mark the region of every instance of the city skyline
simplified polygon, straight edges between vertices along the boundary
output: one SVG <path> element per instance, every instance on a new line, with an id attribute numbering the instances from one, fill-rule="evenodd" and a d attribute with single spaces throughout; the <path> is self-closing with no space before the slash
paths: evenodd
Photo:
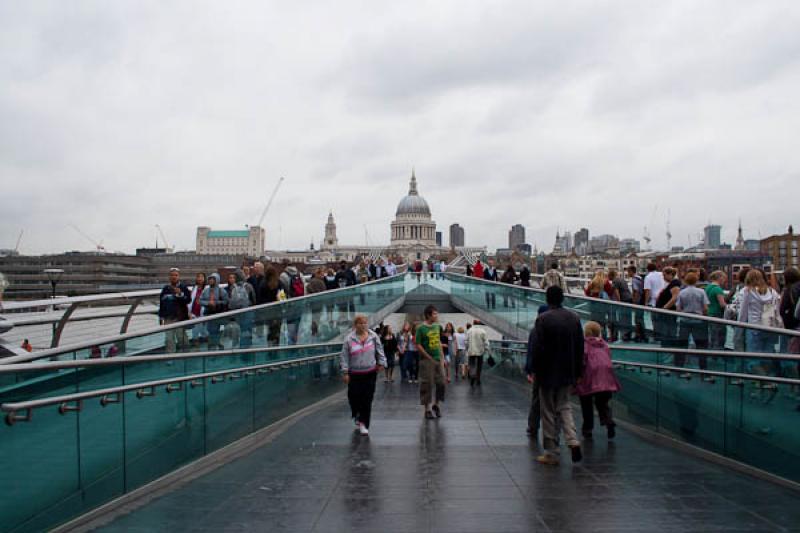
<path id="1" fill-rule="evenodd" d="M 558 229 L 642 240 L 647 225 L 654 248 L 665 248 L 668 211 L 673 245 L 692 245 L 708 223 L 722 225 L 721 241 L 734 244 L 740 218 L 746 239 L 784 233 L 795 212 L 789 191 L 797 181 L 800 158 L 793 141 L 800 110 L 797 105 L 800 4 L 776 1 L 765 4 L 679 1 L 656 6 L 627 1 L 605 6 L 583 1 L 577 9 L 509 1 L 499 7 L 477 2 L 444 2 L 432 6 L 421 2 L 369 7 L 353 2 L 311 6 L 258 2 L 240 8 L 210 4 L 103 3 L 83 10 L 60 2 L 0 5 L 0 112 L 1 248 L 14 248 L 21 231 L 20 252 L 32 254 L 94 248 L 72 225 L 113 252 L 155 244 L 158 224 L 176 249 L 193 249 L 197 225 L 234 231 L 255 224 L 280 176 L 287 178 L 264 222 L 267 249 L 301 249 L 322 239 L 327 213 L 335 213 L 341 242 L 388 244 L 393 211 L 413 165 L 440 232 L 459 222 L 470 246 L 504 247 L 511 224 L 525 225 L 528 243 L 549 251 Z"/>

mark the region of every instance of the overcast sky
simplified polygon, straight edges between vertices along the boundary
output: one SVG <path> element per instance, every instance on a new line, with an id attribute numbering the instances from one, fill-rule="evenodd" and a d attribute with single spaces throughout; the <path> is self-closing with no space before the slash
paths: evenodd
<path id="1" fill-rule="evenodd" d="M 179 249 L 194 249 L 196 226 L 235 230 L 256 222 L 279 176 L 287 177 L 265 222 L 268 248 L 303 248 L 320 241 L 329 208 L 334 211 L 342 244 L 389 243 L 389 226 L 415 165 L 420 188 L 446 241 L 448 225 L 456 221 L 465 227 L 468 245 L 506 246 L 509 226 L 519 222 L 528 228 L 528 242 L 551 251 L 557 228 L 640 238 L 647 224 L 657 245 L 664 246 L 667 211 L 671 212 L 673 245 L 688 245 L 709 221 L 723 225 L 723 240 L 733 241 L 740 216 L 748 238 L 781 232 L 797 221 L 800 173 L 800 1 L 549 2 L 417 1 L 189 2 L 172 1 L 86 2 L 0 2 L 0 248 L 13 248 L 22 229 L 22 254 L 92 248 L 71 223 L 115 252 L 155 243 L 157 223 Z"/>

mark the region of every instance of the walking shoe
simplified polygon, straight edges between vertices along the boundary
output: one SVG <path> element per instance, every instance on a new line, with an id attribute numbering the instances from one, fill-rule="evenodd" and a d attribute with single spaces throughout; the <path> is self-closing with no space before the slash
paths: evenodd
<path id="1" fill-rule="evenodd" d="M 432 408 L 433 413 L 437 416 L 435 417 L 441 418 L 441 411 L 438 405 L 433 405 Z"/>
<path id="2" fill-rule="evenodd" d="M 614 439 L 616 434 L 615 430 L 615 426 L 614 424 L 607 426 L 607 431 L 608 439 Z"/>
<path id="3" fill-rule="evenodd" d="M 357 417 L 353 417 L 352 420 L 356 428 L 360 427 L 360 423 Z"/>
<path id="4" fill-rule="evenodd" d="M 586 440 L 591 440 L 593 439 L 593 435 L 591 430 L 583 430 L 582 433 L 583 438 Z"/>
<path id="5" fill-rule="evenodd" d="M 583 457 L 580 445 L 576 446 L 571 446 L 570 448 L 571 452 L 572 460 L 573 463 L 577 463 L 581 461 Z"/>
<path id="6" fill-rule="evenodd" d="M 549 454 L 543 454 L 536 457 L 536 461 L 542 464 L 548 465 L 552 465 L 554 466 L 559 464 L 559 459 L 555 455 Z"/>
<path id="7" fill-rule="evenodd" d="M 433 419 L 435 418 L 434 414 L 430 411 L 426 411 L 424 416 L 425 416 L 426 419 Z"/>
<path id="8" fill-rule="evenodd" d="M 367 427 L 362 424 L 359 424 L 359 431 L 360 435 L 365 436 L 369 434 L 369 431 Z"/>

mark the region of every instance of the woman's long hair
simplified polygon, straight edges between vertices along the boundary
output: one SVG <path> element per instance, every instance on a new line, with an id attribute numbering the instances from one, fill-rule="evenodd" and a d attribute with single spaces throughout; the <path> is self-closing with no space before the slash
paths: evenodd
<path id="1" fill-rule="evenodd" d="M 747 274 L 745 281 L 745 285 L 752 290 L 757 290 L 761 294 L 765 294 L 768 292 L 769 288 L 763 275 L 759 270 L 755 269 L 751 269 Z"/>
<path id="2" fill-rule="evenodd" d="M 279 277 L 277 271 L 274 267 L 270 265 L 265 270 L 265 281 L 266 285 L 269 290 L 273 290 L 277 288 L 279 281 Z"/>

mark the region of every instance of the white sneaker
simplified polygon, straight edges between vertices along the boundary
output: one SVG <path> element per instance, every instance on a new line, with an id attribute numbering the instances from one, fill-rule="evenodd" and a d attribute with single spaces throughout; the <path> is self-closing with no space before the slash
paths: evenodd
<path id="1" fill-rule="evenodd" d="M 360 435 L 364 436 L 369 434 L 369 431 L 363 424 L 359 423 L 359 431 Z"/>

